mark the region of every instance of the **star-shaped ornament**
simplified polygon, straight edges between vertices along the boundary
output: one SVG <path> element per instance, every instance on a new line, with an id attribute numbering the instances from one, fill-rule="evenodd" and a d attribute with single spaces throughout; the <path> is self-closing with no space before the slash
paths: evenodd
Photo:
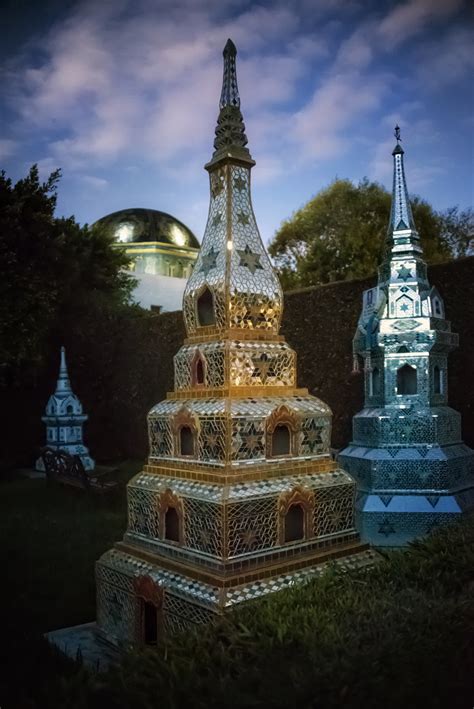
<path id="1" fill-rule="evenodd" d="M 397 269 L 398 277 L 400 279 L 405 281 L 412 276 L 411 269 L 406 268 L 404 264 L 401 268 Z"/>
<path id="2" fill-rule="evenodd" d="M 379 526 L 378 532 L 383 535 L 387 537 L 391 534 L 395 534 L 395 530 L 388 519 L 386 517 Z"/>
<path id="3" fill-rule="evenodd" d="M 245 530 L 241 535 L 242 542 L 247 546 L 252 547 L 257 543 L 257 535 L 255 531 L 256 530 Z"/>
<path id="4" fill-rule="evenodd" d="M 216 267 L 216 262 L 218 254 L 212 247 L 208 253 L 202 255 L 201 269 L 200 269 L 202 273 L 207 274 L 210 270 Z"/>
<path id="5" fill-rule="evenodd" d="M 310 445 L 313 448 L 316 443 L 322 443 L 321 430 L 320 428 L 316 429 L 310 429 L 304 432 L 307 441 Z"/>
<path id="6" fill-rule="evenodd" d="M 407 303 L 403 303 L 400 307 L 400 310 L 404 312 L 408 311 L 409 307 Z"/>
<path id="7" fill-rule="evenodd" d="M 261 380 L 264 385 L 269 375 L 270 376 L 275 376 L 273 370 L 273 358 L 269 357 L 266 353 L 262 353 L 258 358 L 251 358 L 254 365 L 254 371 L 252 376 L 259 376 Z"/>
<path id="8" fill-rule="evenodd" d="M 332 523 L 338 527 L 339 527 L 343 519 L 343 512 L 340 510 L 332 510 L 328 512 L 328 515 Z"/>
<path id="9" fill-rule="evenodd" d="M 218 434 L 213 432 L 209 432 L 204 435 L 205 442 L 207 446 L 208 446 L 212 449 L 216 447 L 217 446 Z"/>
<path id="10" fill-rule="evenodd" d="M 199 532 L 199 537 L 202 544 L 206 546 L 210 543 L 211 539 L 211 535 L 209 531 L 205 529 L 201 529 Z"/>
<path id="11" fill-rule="evenodd" d="M 247 225 L 249 224 L 249 217 L 246 213 L 242 212 L 239 212 L 237 216 L 237 220 L 240 224 Z"/>
<path id="12" fill-rule="evenodd" d="M 243 250 L 236 249 L 240 257 L 240 261 L 239 266 L 246 267 L 254 274 L 257 269 L 264 269 L 260 262 L 260 255 L 256 253 L 253 253 L 247 244 Z"/>
<path id="13" fill-rule="evenodd" d="M 245 189 L 247 185 L 246 181 L 241 177 L 240 176 L 236 178 L 235 178 L 233 183 L 235 188 L 239 191 L 241 191 Z"/>
<path id="14" fill-rule="evenodd" d="M 253 304 L 250 306 L 246 306 L 246 319 L 249 320 L 254 328 L 258 327 L 259 324 L 265 322 L 266 319 L 264 313 L 262 313 L 262 306 L 257 304 Z"/>
<path id="15" fill-rule="evenodd" d="M 253 424 L 251 424 L 247 432 L 241 432 L 241 437 L 243 442 L 243 446 L 249 450 L 250 456 L 254 454 L 255 449 L 259 449 L 261 445 L 261 434 L 258 433 Z"/>

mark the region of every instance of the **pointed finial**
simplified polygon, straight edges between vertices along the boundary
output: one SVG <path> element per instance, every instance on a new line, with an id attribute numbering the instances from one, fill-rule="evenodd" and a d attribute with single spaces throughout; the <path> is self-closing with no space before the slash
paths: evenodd
<path id="1" fill-rule="evenodd" d="M 394 135 L 397 141 L 397 144 L 392 152 L 394 160 L 393 167 L 393 179 L 392 198 L 391 215 L 388 228 L 388 232 L 410 229 L 416 231 L 409 198 L 404 168 L 404 151 L 400 144 L 401 139 L 400 128 L 397 123 L 394 131 Z"/>
<path id="2" fill-rule="evenodd" d="M 224 48 L 223 53 L 224 57 L 228 54 L 232 54 L 236 57 L 237 51 L 236 46 L 230 38 L 229 37 Z"/>
<path id="3" fill-rule="evenodd" d="M 236 71 L 236 60 L 237 50 L 231 39 L 228 39 L 223 51 L 224 61 L 223 83 L 220 101 L 220 110 L 227 106 L 240 107 L 240 99 L 238 91 Z"/>
<path id="4" fill-rule="evenodd" d="M 59 376 L 57 382 L 56 393 L 62 393 L 71 391 L 71 387 L 69 379 L 66 361 L 66 351 L 64 346 L 62 346 L 60 352 L 60 361 Z"/>
<path id="5" fill-rule="evenodd" d="M 237 83 L 236 62 L 237 49 L 231 39 L 228 39 L 223 52 L 224 61 L 222 90 L 219 105 L 220 111 L 215 134 L 213 158 L 206 167 L 208 169 L 222 159 L 232 157 L 243 160 L 251 165 L 255 164 L 246 146 L 248 141 L 245 132 L 245 127 L 240 109 L 240 100 Z"/>

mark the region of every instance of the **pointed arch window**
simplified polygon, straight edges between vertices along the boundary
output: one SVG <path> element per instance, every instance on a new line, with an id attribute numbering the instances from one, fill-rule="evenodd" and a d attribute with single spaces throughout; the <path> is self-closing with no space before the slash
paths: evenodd
<path id="1" fill-rule="evenodd" d="M 405 364 L 397 370 L 397 395 L 413 395 L 417 393 L 417 369 L 408 364 Z"/>
<path id="2" fill-rule="evenodd" d="M 184 539 L 184 516 L 185 512 L 182 498 L 171 490 L 167 488 L 160 496 L 158 508 L 159 526 L 159 538 L 165 541 L 177 544 L 182 544 Z"/>
<path id="3" fill-rule="evenodd" d="M 135 578 L 133 584 L 136 599 L 135 624 L 136 641 L 148 645 L 156 645 L 159 638 L 162 634 L 163 630 L 163 589 L 149 576 L 142 576 Z"/>
<path id="4" fill-rule="evenodd" d="M 267 420 L 267 457 L 283 457 L 297 453 L 296 449 L 297 445 L 297 433 L 301 427 L 301 422 L 297 414 L 285 406 L 280 406 L 274 410 Z"/>
<path id="5" fill-rule="evenodd" d="M 210 289 L 206 286 L 205 288 L 197 300 L 197 314 L 199 326 L 210 326 L 216 324 L 214 298 Z"/>
<path id="6" fill-rule="evenodd" d="M 206 363 L 204 358 L 200 352 L 196 351 L 191 364 L 191 382 L 193 387 L 201 387 L 205 385 L 206 371 Z"/>
<path id="7" fill-rule="evenodd" d="M 311 490 L 297 485 L 296 487 L 281 494 L 278 501 L 279 519 L 279 541 L 281 545 L 301 540 L 309 539 L 313 534 L 313 523 L 315 503 L 314 494 Z"/>

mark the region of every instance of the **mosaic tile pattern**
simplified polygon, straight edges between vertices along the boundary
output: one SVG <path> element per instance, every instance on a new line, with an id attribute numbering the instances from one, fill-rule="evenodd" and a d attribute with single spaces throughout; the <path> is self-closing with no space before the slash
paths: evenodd
<path id="1" fill-rule="evenodd" d="M 373 562 L 373 554 L 361 545 L 354 524 L 355 483 L 330 457 L 331 411 L 327 405 L 296 386 L 296 355 L 278 333 L 284 297 L 258 232 L 250 199 L 250 170 L 252 166 L 239 105 L 221 105 L 213 158 L 209 164 L 211 195 L 209 217 L 197 263 L 185 289 L 183 311 L 188 337 L 174 359 L 175 387 L 165 400 L 153 407 L 148 416 L 150 452 L 147 467 L 128 484 L 128 527 L 123 540 L 97 563 L 98 624 L 113 643 L 153 643 L 155 634 L 174 631 L 207 621 L 237 604 L 307 580 L 330 562 L 357 568 Z M 229 74 L 236 61 L 231 44 L 226 46 L 225 95 L 235 98 L 236 80 Z"/>
<path id="2" fill-rule="evenodd" d="M 448 406 L 447 373 L 447 356 L 459 343 L 445 316 L 444 303 L 437 289 L 428 283 L 426 267 L 408 198 L 401 145 L 397 144 L 394 153 L 394 172 L 392 206 L 387 242 L 387 254 L 379 270 L 378 286 L 363 293 L 363 307 L 353 343 L 356 370 L 359 356 L 364 360 L 365 407 L 353 419 L 353 441 L 339 456 L 339 462 L 357 479 L 359 492 L 356 503 L 357 522 L 363 538 L 379 546 L 400 546 L 430 531 L 435 525 L 449 522 L 472 505 L 474 482 L 474 452 L 461 441 L 461 415 Z"/>

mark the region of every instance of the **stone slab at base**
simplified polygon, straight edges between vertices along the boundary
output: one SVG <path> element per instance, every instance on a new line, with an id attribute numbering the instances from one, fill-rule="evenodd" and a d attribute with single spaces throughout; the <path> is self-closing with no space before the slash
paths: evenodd
<path id="1" fill-rule="evenodd" d="M 45 634 L 47 641 L 73 660 L 81 658 L 85 666 L 97 672 L 108 670 L 109 666 L 120 663 L 121 653 L 117 647 L 106 642 L 101 635 L 95 622 L 59 629 Z"/>

